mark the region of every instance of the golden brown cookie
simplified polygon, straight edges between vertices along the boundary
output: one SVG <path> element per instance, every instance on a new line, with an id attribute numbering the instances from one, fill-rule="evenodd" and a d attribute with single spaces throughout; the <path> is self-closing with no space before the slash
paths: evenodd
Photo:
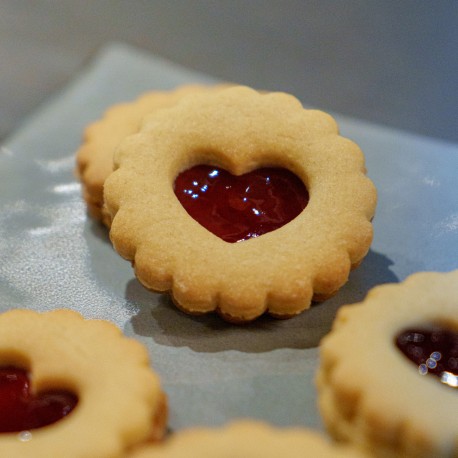
<path id="1" fill-rule="evenodd" d="M 190 93 L 207 90 L 215 90 L 224 86 L 185 85 L 170 91 L 152 91 L 142 95 L 132 102 L 122 103 L 112 106 L 106 111 L 101 119 L 94 122 L 85 129 L 83 142 L 76 154 L 77 166 L 77 173 L 82 183 L 82 190 L 90 215 L 97 220 L 104 220 L 103 209 L 103 185 L 106 179 L 113 169 L 113 154 L 116 147 L 125 137 L 138 131 L 142 120 L 145 115 L 156 110 L 171 106 L 184 96 Z M 110 224 L 105 219 L 104 224 Z"/>
<path id="2" fill-rule="evenodd" d="M 163 434 L 166 417 L 165 399 L 156 376 L 151 370 L 146 349 L 136 341 L 124 337 L 118 328 L 108 322 L 97 320 L 86 320 L 78 313 L 68 310 L 59 310 L 43 313 L 17 309 L 0 314 L 0 371 L 2 375 L 0 386 L 0 406 L 8 412 L 0 412 L 2 432 L 0 436 L 0 456 L 10 458 L 69 457 L 92 457 L 96 458 L 124 456 L 124 452 L 135 444 Z M 30 394 L 21 394 L 21 402 L 11 407 L 12 400 L 6 395 L 13 387 L 11 383 L 23 376 L 21 369 L 30 377 Z M 61 402 L 64 411 L 57 419 L 37 420 L 54 414 L 43 404 L 54 403 L 57 407 Z M 11 421 L 4 424 L 5 418 Z"/>
<path id="3" fill-rule="evenodd" d="M 356 144 L 338 135 L 337 125 L 330 115 L 314 110 L 305 110 L 297 99 L 284 93 L 261 94 L 247 87 L 234 87 L 210 94 L 189 94 L 173 107 L 146 117 L 141 132 L 125 139 L 115 154 L 115 172 L 105 181 L 105 200 L 108 213 L 113 220 L 110 236 L 116 250 L 125 258 L 133 262 L 136 274 L 141 283 L 151 290 L 170 293 L 178 307 L 191 314 L 218 311 L 227 321 L 244 322 L 255 319 L 266 311 L 275 317 L 286 318 L 296 315 L 309 307 L 312 299 L 323 299 L 335 293 L 347 280 L 351 268 L 359 264 L 368 251 L 372 238 L 372 220 L 376 203 L 376 190 L 365 174 L 364 156 Z M 273 168 L 293 174 L 309 195 L 308 204 L 302 212 L 278 229 L 237 243 L 229 243 L 205 228 L 182 206 L 175 193 L 176 179 L 195 166 L 210 166 L 225 170 L 237 178 L 260 168 Z M 245 206 L 245 201 L 236 200 L 227 204 L 221 211 Z M 297 186 L 288 182 L 279 188 L 287 191 Z M 191 199 L 194 191 L 189 189 Z"/>
<path id="4" fill-rule="evenodd" d="M 276 428 L 257 421 L 240 420 L 221 429 L 196 428 L 177 433 L 168 440 L 160 444 L 144 447 L 134 451 L 129 458 L 253 458 L 276 458 L 284 456 L 290 458 L 364 458 L 364 454 L 349 447 L 335 445 L 329 442 L 326 438 L 315 432 L 301 428 Z"/>
<path id="5" fill-rule="evenodd" d="M 362 303 L 343 307 L 338 314 L 332 330 L 322 341 L 320 350 L 321 362 L 317 380 L 320 409 L 328 430 L 337 439 L 354 443 L 372 451 L 376 456 L 405 457 L 458 457 L 458 270 L 450 273 L 416 273 L 402 283 L 380 286 L 373 289 Z"/>

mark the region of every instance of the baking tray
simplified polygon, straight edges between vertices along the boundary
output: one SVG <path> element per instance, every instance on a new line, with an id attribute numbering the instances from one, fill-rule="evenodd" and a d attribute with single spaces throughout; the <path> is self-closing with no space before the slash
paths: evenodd
<path id="1" fill-rule="evenodd" d="M 337 310 L 341 305 L 362 300 L 369 289 L 378 284 L 400 281 L 413 272 L 424 270 L 448 271 L 458 268 L 458 145 L 422 137 L 334 114 L 344 135 L 357 142 L 365 153 L 369 175 L 378 189 L 379 201 L 374 222 L 375 236 L 371 249 L 360 268 L 351 273 L 349 281 L 336 296 L 291 320 L 279 321 L 265 316 L 244 327 L 227 324 L 216 316 L 190 317 L 177 310 L 165 296 L 147 291 L 136 280 L 129 263 L 119 257 L 112 248 L 105 228 L 88 218 L 79 183 L 74 174 L 75 156 L 85 125 L 99 117 L 113 103 L 132 100 L 145 90 L 163 90 L 189 83 L 215 83 L 216 79 L 181 67 L 161 58 L 122 44 L 112 44 L 102 50 L 74 81 L 28 118 L 21 128 L 1 146 L 0 157 L 0 309 L 25 308 L 44 311 L 64 307 L 79 311 L 86 317 L 110 320 L 148 348 L 153 366 L 160 376 L 170 404 L 170 429 L 175 430 L 194 425 L 220 425 L 238 417 L 262 419 L 276 425 L 303 425 L 318 429 L 323 428 L 317 411 L 314 379 L 317 366 L 319 341 L 329 330 Z"/>

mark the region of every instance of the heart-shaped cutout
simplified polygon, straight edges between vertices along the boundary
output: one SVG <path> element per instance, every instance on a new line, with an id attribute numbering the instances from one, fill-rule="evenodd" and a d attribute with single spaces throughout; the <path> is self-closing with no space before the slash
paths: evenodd
<path id="1" fill-rule="evenodd" d="M 301 213 L 308 203 L 309 197 L 308 192 L 303 182 L 294 174 L 288 170 L 281 168 L 261 168 L 240 176 L 236 176 L 221 168 L 205 165 L 197 165 L 179 174 L 175 181 L 174 190 L 178 199 L 188 214 L 205 228 L 225 241 L 232 243 L 250 239 L 278 229 L 292 220 Z"/>
<path id="2" fill-rule="evenodd" d="M 73 394 L 66 391 L 50 391 L 35 395 L 30 392 L 30 382 L 28 374 L 26 370 L 12 366 L 0 367 L 0 433 L 17 432 L 39 428 L 52 424 L 63 418 L 71 412 L 78 402 L 78 398 Z"/>
<path id="3" fill-rule="evenodd" d="M 427 328 L 419 328 L 407 329 L 401 332 L 396 338 L 396 344 L 398 348 L 404 355 L 418 366 L 418 370 L 421 375 L 425 375 L 429 374 L 437 376 L 443 384 L 454 388 L 458 388 L 458 332 L 438 326 Z"/>

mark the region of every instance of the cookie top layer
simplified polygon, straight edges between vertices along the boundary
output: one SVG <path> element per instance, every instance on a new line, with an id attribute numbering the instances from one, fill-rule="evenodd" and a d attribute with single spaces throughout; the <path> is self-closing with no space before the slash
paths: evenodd
<path id="1" fill-rule="evenodd" d="M 103 219 L 102 211 L 103 203 L 103 185 L 106 179 L 113 170 L 113 155 L 116 148 L 126 136 L 136 133 L 139 129 L 144 116 L 154 111 L 171 106 L 185 95 L 196 92 L 216 90 L 225 86 L 186 85 L 170 91 L 153 91 L 143 94 L 134 101 L 114 105 L 106 110 L 102 118 L 90 124 L 84 131 L 83 142 L 76 154 L 77 168 L 76 172 L 82 183 L 84 196 L 91 216 L 97 219 Z"/>
<path id="2" fill-rule="evenodd" d="M 261 94 L 247 87 L 234 87 L 212 94 L 195 94 L 186 96 L 175 106 L 147 117 L 140 132 L 124 140 L 115 154 L 115 171 L 105 182 L 105 200 L 108 213 L 114 218 L 110 236 L 116 250 L 127 259 L 133 261 L 138 279 L 148 288 L 158 291 L 170 291 L 177 305 L 189 313 L 203 313 L 216 310 L 229 320 L 242 322 L 252 320 L 266 311 L 275 316 L 290 317 L 308 308 L 313 297 L 326 297 L 334 293 L 347 281 L 350 268 L 358 264 L 368 251 L 372 238 L 371 220 L 375 212 L 376 190 L 365 174 L 364 157 L 358 145 L 338 135 L 337 124 L 331 116 L 317 110 L 305 110 L 297 99 L 284 93 Z M 208 164 L 224 168 L 236 176 L 263 167 L 287 168 L 303 181 L 310 195 L 309 203 L 299 216 L 279 229 L 247 241 L 230 245 L 211 233 L 189 216 L 174 194 L 174 181 L 179 173 L 197 164 Z"/>
<path id="3" fill-rule="evenodd" d="M 162 444 L 155 446 L 148 446 L 133 452 L 130 458 L 220 458 L 277 458 L 281 456 L 288 456 L 288 458 L 302 458 L 306 456 L 312 458 L 363 458 L 365 455 L 349 447 L 338 446 L 329 442 L 322 436 L 315 432 L 298 428 L 275 428 L 256 421 L 240 420 L 223 428 L 213 429 L 197 428 L 178 433 Z"/>
<path id="4" fill-rule="evenodd" d="M 0 366 L 17 366 L 30 371 L 32 391 L 36 393 L 56 389 L 70 391 L 78 397 L 78 404 L 68 416 L 51 425 L 32 430 L 24 442 L 18 433 L 0 433 L 0 456 L 32 458 L 55 456 L 97 458 L 122 456 L 129 447 L 150 437 L 160 435 L 164 427 L 163 421 L 158 421 L 157 416 L 163 400 L 158 378 L 150 369 L 147 351 L 139 342 L 124 337 L 116 326 L 108 322 L 97 320 L 86 320 L 78 313 L 68 310 L 59 310 L 43 313 L 17 309 L 0 314 Z M 157 430 L 151 431 L 154 424 Z"/>
<path id="5" fill-rule="evenodd" d="M 376 451 L 379 456 L 420 457 L 448 457 L 458 455 L 458 394 L 454 388 L 441 382 L 439 378 L 432 375 L 422 375 L 422 371 L 397 348 L 396 339 L 404 330 L 443 327 L 456 334 L 458 330 L 458 271 L 447 273 L 416 273 L 402 283 L 379 286 L 373 289 L 362 303 L 343 307 L 338 314 L 331 332 L 322 341 L 320 351 L 321 364 L 317 380 L 320 410 L 330 432 L 337 438 L 355 443 Z"/>

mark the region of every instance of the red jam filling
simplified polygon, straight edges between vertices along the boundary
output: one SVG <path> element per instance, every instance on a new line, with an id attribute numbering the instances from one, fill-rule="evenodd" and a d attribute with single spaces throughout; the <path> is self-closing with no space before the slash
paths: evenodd
<path id="1" fill-rule="evenodd" d="M 13 432 L 17 432 L 34 429 L 46 426 L 56 422 L 70 413 L 76 405 L 78 401 L 77 396 L 65 391 L 49 391 L 35 395 L 30 392 L 30 381 L 27 371 L 13 366 L 8 366 L 4 367 L 0 367 L 0 432 L 6 433 Z"/>
<path id="2" fill-rule="evenodd" d="M 458 388 L 458 332 L 438 327 L 433 328 L 417 329 L 409 329 L 405 330 L 396 337 L 396 344 L 399 350 L 408 358 L 418 366 L 419 373 L 423 375 L 431 374 L 439 377 L 441 382 L 453 388 Z"/>
<path id="3" fill-rule="evenodd" d="M 306 187 L 296 175 L 286 169 L 278 168 L 261 168 L 240 176 L 235 176 L 223 169 L 217 167 L 205 165 L 197 165 L 179 174 L 175 181 L 174 191 L 179 201 L 190 216 L 211 232 L 227 242 L 234 243 L 250 239 L 278 229 L 292 220 L 301 213 L 308 203 L 309 197 Z"/>

